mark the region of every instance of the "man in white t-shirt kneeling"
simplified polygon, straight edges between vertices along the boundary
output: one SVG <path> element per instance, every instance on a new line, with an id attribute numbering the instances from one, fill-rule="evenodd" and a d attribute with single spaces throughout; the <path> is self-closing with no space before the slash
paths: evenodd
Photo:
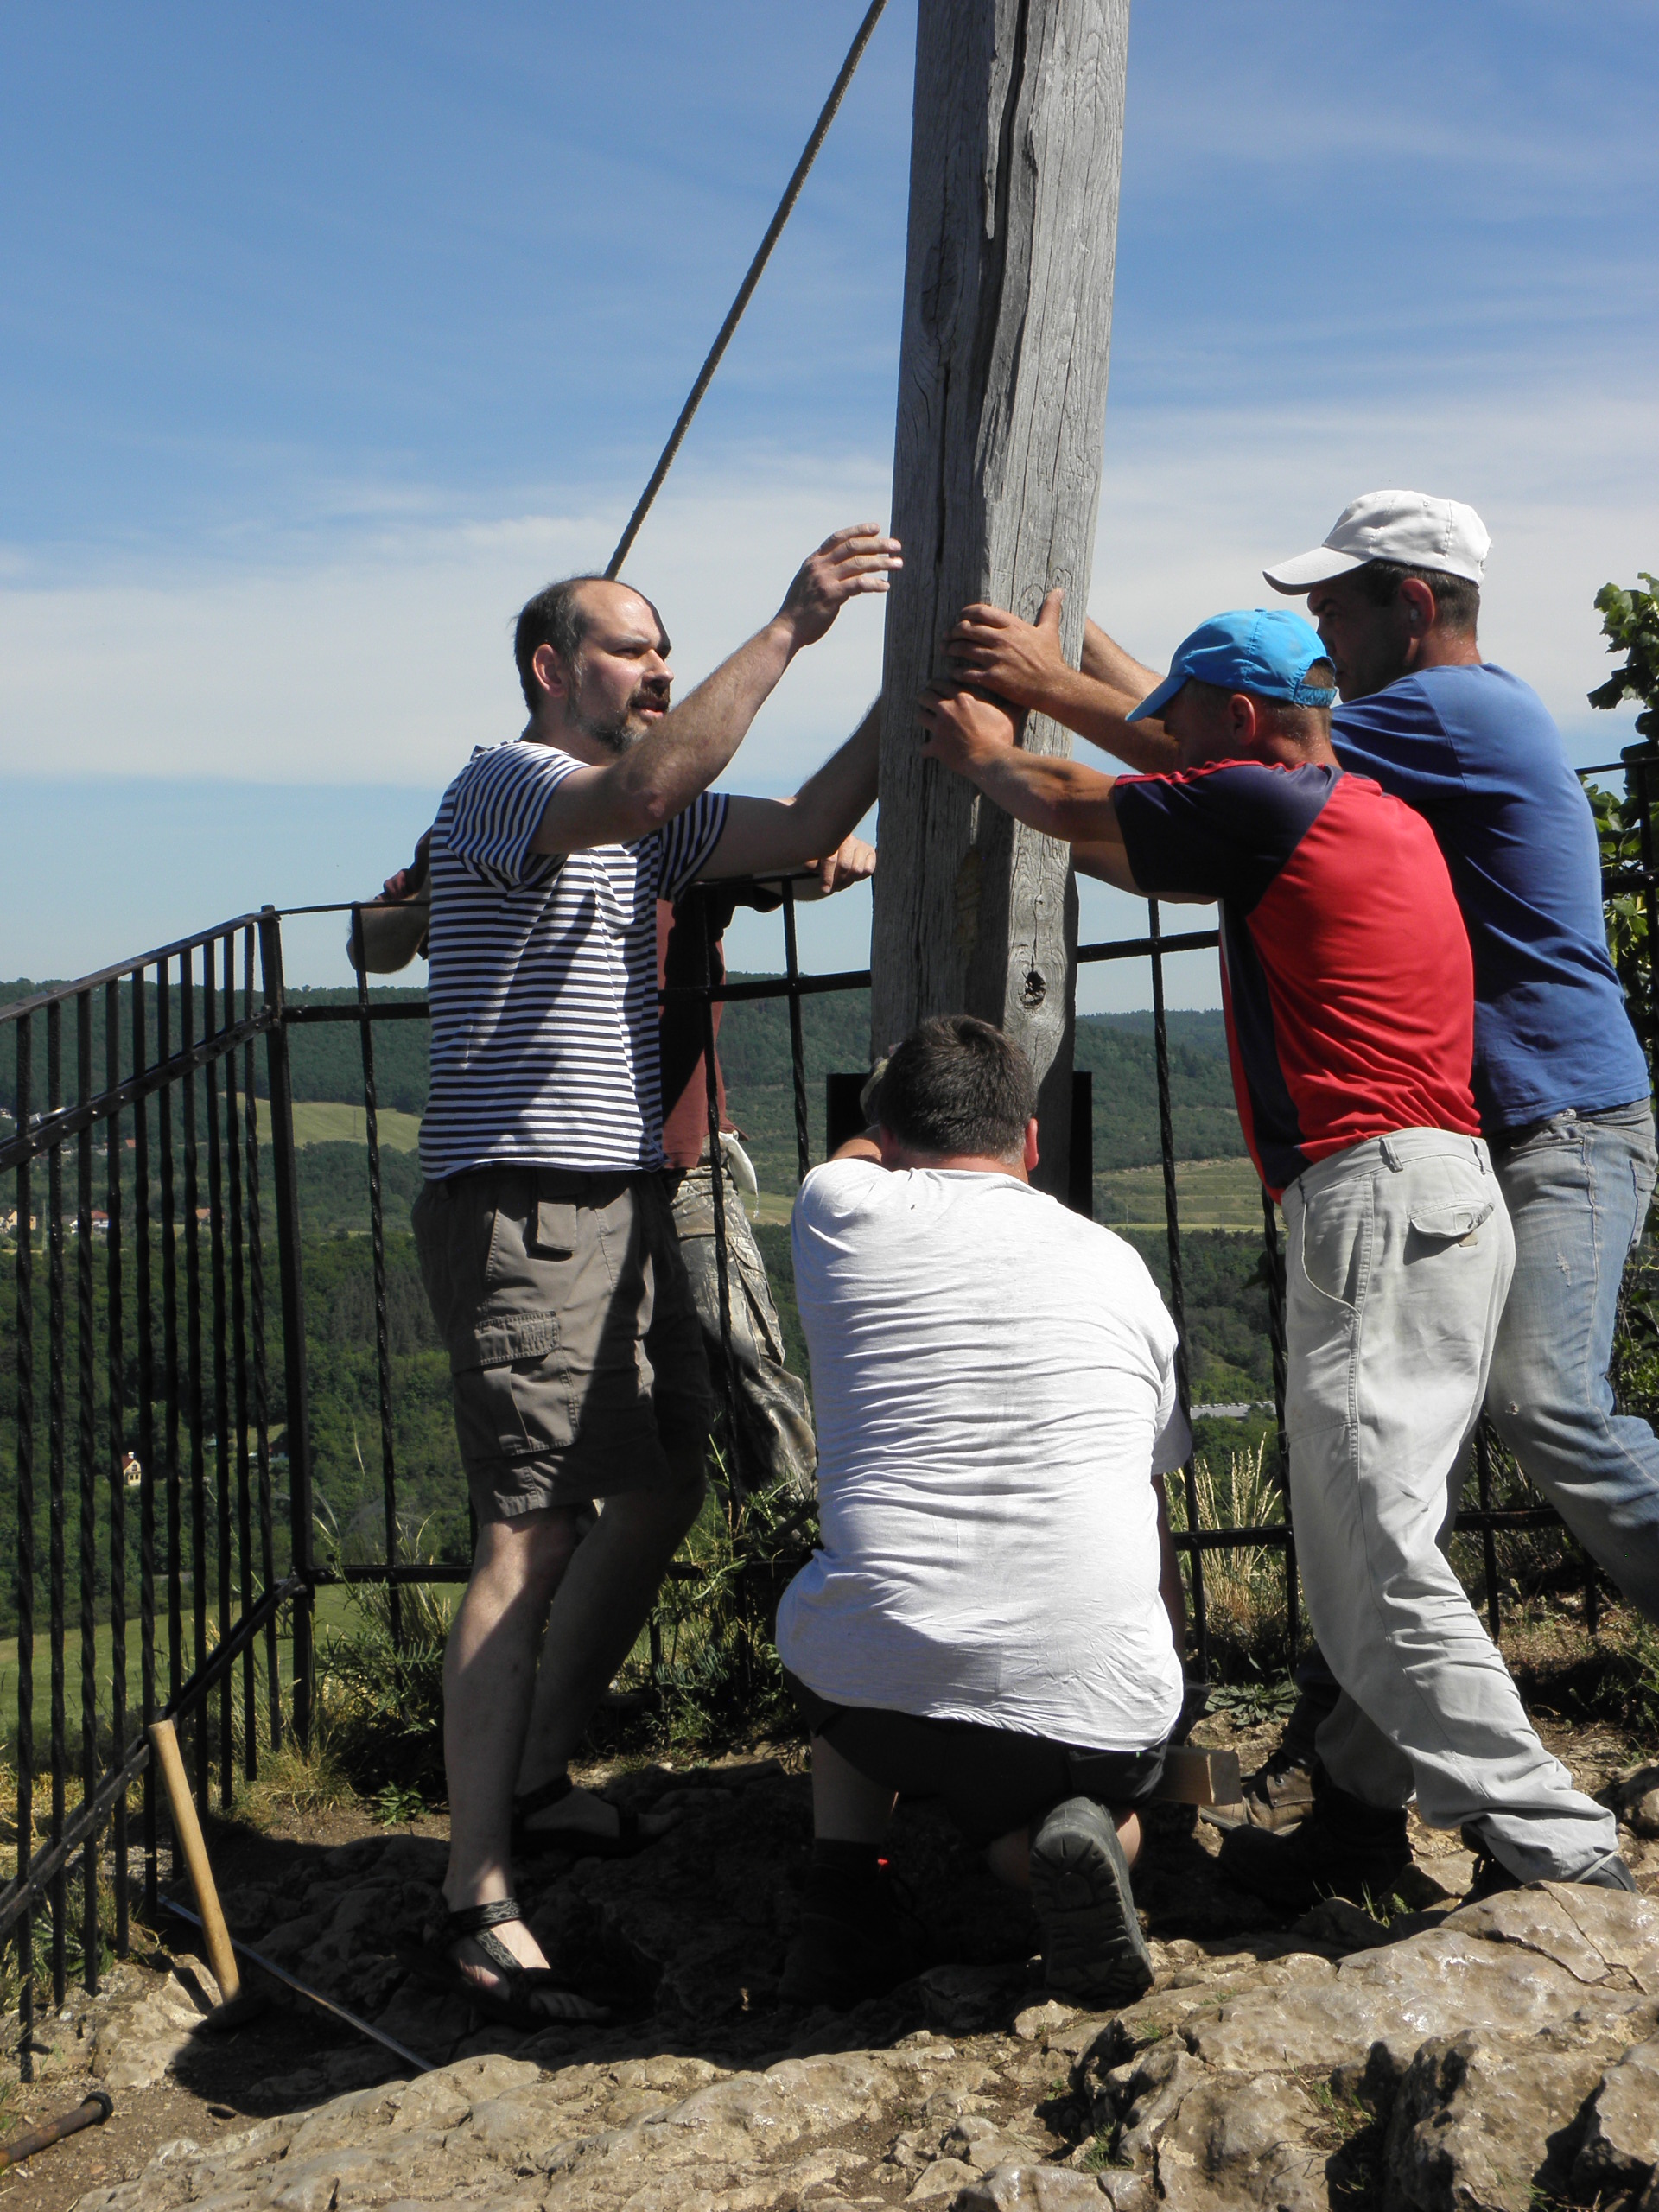
<path id="1" fill-rule="evenodd" d="M 1037 1159 L 1036 1078 L 1023 1052 L 990 1024 L 962 1015 L 925 1022 L 888 1060 L 872 1098 L 874 1128 L 806 1178 L 793 1210 L 795 1290 L 809 1345 L 818 1433 L 822 1546 L 784 1593 L 777 1646 L 812 1734 L 815 1847 L 799 1931 L 787 1957 L 782 1994 L 796 2002 L 850 2005 L 903 1979 L 921 1963 L 890 1895 L 880 1847 L 898 1792 L 939 1796 L 1002 1880 L 1031 1889 L 1051 1991 L 1099 2005 L 1131 2002 L 1152 1980 L 1128 1874 L 1141 1838 L 1135 1808 L 1154 1791 L 1181 1706 L 1180 1596 L 1161 1483 L 1190 1449 L 1174 1382 L 1175 1330 L 1142 1260 L 1126 1243 L 1029 1185 Z"/>

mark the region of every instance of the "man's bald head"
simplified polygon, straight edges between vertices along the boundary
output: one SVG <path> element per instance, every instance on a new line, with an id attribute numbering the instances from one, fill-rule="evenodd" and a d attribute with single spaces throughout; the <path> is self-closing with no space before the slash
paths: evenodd
<path id="1" fill-rule="evenodd" d="M 514 645 L 515 662 L 528 709 L 533 716 L 543 703 L 543 690 L 534 671 L 534 659 L 539 646 L 549 646 L 570 676 L 577 672 L 582 645 L 600 612 L 638 620 L 638 609 L 647 610 L 657 633 L 658 652 L 665 660 L 671 646 L 655 605 L 632 588 L 598 575 L 576 575 L 550 583 L 526 603 L 517 620 Z"/>

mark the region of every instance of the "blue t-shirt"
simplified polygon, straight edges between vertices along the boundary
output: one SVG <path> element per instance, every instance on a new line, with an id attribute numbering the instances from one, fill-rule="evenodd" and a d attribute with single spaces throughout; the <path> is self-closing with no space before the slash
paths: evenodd
<path id="1" fill-rule="evenodd" d="M 1344 767 L 1374 779 L 1427 817 L 1442 849 L 1470 937 L 1476 982 L 1474 1095 L 1486 1133 L 1512 1129 L 1564 1111 L 1596 1112 L 1648 1097 L 1649 1076 L 1606 947 L 1599 854 L 1593 817 L 1552 718 L 1535 690 L 1504 669 L 1487 664 L 1428 669 L 1332 710 L 1332 741 Z"/>

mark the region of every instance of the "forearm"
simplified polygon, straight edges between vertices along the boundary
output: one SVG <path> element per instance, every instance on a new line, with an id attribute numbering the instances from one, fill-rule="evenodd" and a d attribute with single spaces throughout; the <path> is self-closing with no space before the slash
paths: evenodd
<path id="1" fill-rule="evenodd" d="M 736 796 L 729 801 L 726 827 L 704 873 L 712 877 L 764 874 L 791 868 L 834 853 L 868 811 L 877 795 L 880 722 L 879 702 L 871 707 L 857 729 L 789 800 L 766 800 Z"/>
<path id="2" fill-rule="evenodd" d="M 1127 716 L 1162 681 L 1161 676 L 1137 661 L 1092 621 L 1086 623 L 1080 671 L 1066 670 L 1058 703 L 1044 709 L 1067 727 L 1142 772 L 1166 772 L 1179 766 L 1179 747 L 1157 720 L 1130 723 Z"/>
<path id="3" fill-rule="evenodd" d="M 790 804 L 798 833 L 806 840 L 801 857 L 814 858 L 833 850 L 853 831 L 875 802 L 878 791 L 880 715 L 879 700 L 873 703 L 854 734 L 806 780 Z"/>
<path id="4" fill-rule="evenodd" d="M 1140 663 L 1090 619 L 1086 620 L 1081 657 L 1081 672 L 1087 677 L 1113 691 L 1133 705 L 1146 696 L 1162 679 L 1161 674 Z"/>
<path id="5" fill-rule="evenodd" d="M 962 769 L 986 797 L 1020 821 L 1047 836 L 1069 842 L 1089 842 L 1117 834 L 1111 798 L 1114 779 L 1066 760 L 1024 752 L 1013 747 L 1000 747 L 977 753 Z"/>

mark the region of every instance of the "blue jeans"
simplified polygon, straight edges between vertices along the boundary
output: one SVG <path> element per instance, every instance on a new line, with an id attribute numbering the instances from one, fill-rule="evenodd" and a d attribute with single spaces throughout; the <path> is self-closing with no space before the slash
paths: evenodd
<path id="1" fill-rule="evenodd" d="M 1512 1223 L 1516 1247 L 1516 1270 L 1494 1349 L 1486 1407 L 1496 1429 L 1521 1466 L 1597 1563 L 1649 1620 L 1659 1622 L 1659 1440 L 1644 1420 L 1615 1414 L 1608 1376 L 1620 1287 L 1626 1260 L 1641 1233 L 1655 1187 L 1656 1153 L 1653 1112 L 1643 1103 L 1593 1115 L 1563 1114 L 1491 1146 L 1493 1164 Z"/>

